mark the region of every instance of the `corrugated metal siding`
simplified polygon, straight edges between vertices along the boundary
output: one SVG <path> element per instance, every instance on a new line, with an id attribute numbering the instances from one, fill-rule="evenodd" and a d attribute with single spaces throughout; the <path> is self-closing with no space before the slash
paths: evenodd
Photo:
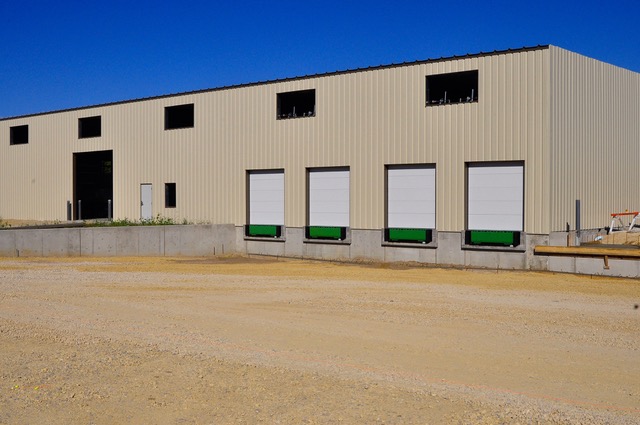
<path id="1" fill-rule="evenodd" d="M 551 230 L 563 230 L 567 222 L 575 228 L 575 199 L 581 199 L 582 228 L 600 228 L 610 224 L 609 213 L 640 209 L 640 168 L 638 164 L 640 157 L 640 74 L 617 67 L 555 47 L 551 47 L 552 96 L 551 101 L 552 130 L 551 137 L 552 156 L 551 221 Z"/>
<path id="2" fill-rule="evenodd" d="M 306 225 L 306 167 L 349 166 L 351 186 L 350 227 L 381 229 L 384 225 L 384 164 L 436 163 L 438 230 L 461 231 L 465 223 L 465 161 L 525 161 L 525 231 L 537 233 L 548 232 L 549 189 L 548 144 L 549 52 L 547 48 L 385 68 L 147 100 L 39 116 L 0 121 L 0 153 L 2 157 L 0 215 L 6 218 L 65 219 L 65 201 L 72 198 L 72 152 L 113 149 L 114 153 L 114 216 L 139 218 L 140 183 L 153 183 L 154 213 L 194 221 L 246 223 L 246 169 L 285 168 L 285 220 L 287 227 Z M 430 74 L 479 69 L 479 103 L 425 107 L 425 75 Z M 316 117 L 276 121 L 276 93 L 311 88 L 316 90 Z M 164 131 L 164 106 L 195 102 L 195 128 Z M 77 117 L 102 115 L 102 137 L 95 139 L 77 139 Z M 23 146 L 9 146 L 8 127 L 24 123 L 30 124 L 30 144 Z M 164 182 L 177 183 L 177 208 L 164 210 Z"/>

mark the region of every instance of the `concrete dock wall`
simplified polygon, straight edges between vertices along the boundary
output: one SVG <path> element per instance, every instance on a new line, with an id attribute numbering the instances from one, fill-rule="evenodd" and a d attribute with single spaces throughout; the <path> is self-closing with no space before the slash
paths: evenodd
<path id="1" fill-rule="evenodd" d="M 609 259 L 607 269 L 602 258 L 584 258 L 535 255 L 534 250 L 536 245 L 566 246 L 567 232 L 556 232 L 549 235 L 525 234 L 520 246 L 512 248 L 481 247 L 464 245 L 464 235 L 460 232 L 434 232 L 434 242 L 425 245 L 409 244 L 393 244 L 383 242 L 382 231 L 350 229 L 348 239 L 340 242 L 314 241 L 305 240 L 303 228 L 286 228 L 284 237 L 280 239 L 244 238 L 242 227 L 238 227 L 236 241 L 237 250 L 241 253 L 284 257 L 346 261 L 414 262 L 445 266 L 513 270 L 549 271 L 618 277 L 640 277 L 640 261 Z M 593 240 L 593 236 L 587 232 L 582 236 L 587 240 Z M 575 235 L 569 234 L 571 241 L 575 240 Z"/>
<path id="2" fill-rule="evenodd" d="M 446 266 L 475 267 L 497 269 L 530 270 L 547 270 L 547 257 L 533 256 L 534 245 L 548 245 L 548 235 L 526 235 L 521 246 L 512 248 L 480 247 L 465 246 L 462 232 L 434 232 L 434 242 L 425 245 L 404 243 L 387 243 L 383 241 L 382 230 L 366 230 L 350 229 L 347 240 L 338 242 L 305 240 L 303 228 L 286 228 L 284 239 L 257 239 L 244 237 L 242 228 L 238 226 L 236 244 L 238 251 L 243 253 L 286 257 L 348 261 L 415 262 Z"/>
<path id="3" fill-rule="evenodd" d="M 235 226 L 230 225 L 188 225 L 166 226 L 92 227 L 85 227 L 46 229 L 5 229 L 0 232 L 0 256 L 20 257 L 29 256 L 196 256 L 207 256 L 236 252 Z"/>
<path id="4" fill-rule="evenodd" d="M 548 271 L 604 276 L 640 278 L 640 261 L 625 259 L 608 259 L 606 264 L 603 258 L 590 258 L 570 256 L 548 256 Z M 567 246 L 567 240 L 574 246 L 575 234 L 564 232 L 554 232 L 549 235 L 549 246 Z M 586 231 L 582 238 L 588 240 L 593 240 L 593 235 Z"/>
<path id="5" fill-rule="evenodd" d="M 523 234 L 520 246 L 511 248 L 464 246 L 464 235 L 460 232 L 434 232 L 434 241 L 426 245 L 387 243 L 383 241 L 382 231 L 350 229 L 346 241 L 317 241 L 305 240 L 303 228 L 285 228 L 284 237 L 278 239 L 256 238 L 245 238 L 242 226 L 223 225 L 194 225 L 66 228 L 46 229 L 4 229 L 0 231 L 0 256 L 8 257 L 77 256 L 209 256 L 233 253 L 264 255 L 280 257 L 345 261 L 414 262 L 443 266 L 466 267 L 508 270 L 535 270 L 618 277 L 640 278 L 640 261 L 616 259 L 608 259 L 607 264 L 600 258 L 534 255 L 535 245 L 566 246 L 567 232 L 556 232 L 549 235 Z"/>

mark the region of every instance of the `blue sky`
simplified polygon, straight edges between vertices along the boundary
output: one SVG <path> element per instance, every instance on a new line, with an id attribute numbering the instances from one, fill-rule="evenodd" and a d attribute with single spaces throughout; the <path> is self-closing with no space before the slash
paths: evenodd
<path id="1" fill-rule="evenodd" d="M 581 1 L 543 0 L 534 2 L 506 1 L 321 1 L 305 0 L 293 2 L 263 1 L 184 1 L 178 2 L 148 1 L 63 1 L 3 0 L 0 4 L 0 118 L 158 95 L 369 66 L 550 43 L 640 73 L 640 0 Z"/>

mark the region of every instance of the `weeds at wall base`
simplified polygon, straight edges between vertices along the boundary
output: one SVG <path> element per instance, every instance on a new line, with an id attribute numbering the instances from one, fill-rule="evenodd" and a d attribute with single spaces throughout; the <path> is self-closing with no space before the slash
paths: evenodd
<path id="1" fill-rule="evenodd" d="M 116 219 L 109 221 L 101 221 L 85 222 L 85 227 L 115 227 L 138 226 L 154 226 L 177 225 L 188 225 L 193 223 L 184 218 L 182 221 L 177 221 L 169 217 L 164 217 L 159 215 L 148 219 L 133 220 L 126 218 L 120 219 Z"/>

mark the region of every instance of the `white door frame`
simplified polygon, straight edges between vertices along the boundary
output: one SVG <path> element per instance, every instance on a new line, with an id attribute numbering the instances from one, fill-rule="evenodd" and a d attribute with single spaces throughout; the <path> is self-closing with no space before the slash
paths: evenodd
<path id="1" fill-rule="evenodd" d="M 152 184 L 148 183 L 144 183 L 140 185 L 140 219 L 149 219 L 153 218 L 153 197 L 152 195 L 153 191 Z"/>

